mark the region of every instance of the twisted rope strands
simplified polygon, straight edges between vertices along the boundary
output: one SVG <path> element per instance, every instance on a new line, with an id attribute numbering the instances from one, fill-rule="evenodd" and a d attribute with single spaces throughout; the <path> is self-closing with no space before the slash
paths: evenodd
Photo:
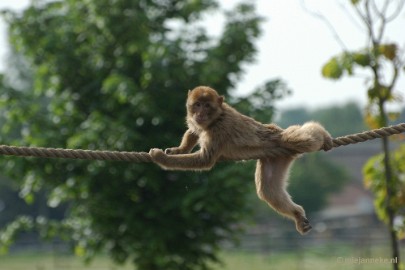
<path id="1" fill-rule="evenodd" d="M 138 162 L 136 163 L 145 162 L 152 162 L 152 161 L 148 153 L 144 152 L 131 152 L 109 151 L 99 151 L 75 149 L 50 148 L 34 147 L 20 147 L 14 146 L 0 145 L 0 155 L 7 155 L 16 156 L 31 157 L 54 158 L 74 159 L 95 160 L 117 161 Z"/>
<path id="2" fill-rule="evenodd" d="M 405 123 L 400 123 L 400 124 L 373 130 L 367 131 L 364 132 L 351 135 L 344 136 L 333 139 L 333 147 L 334 147 L 344 146 L 350 144 L 355 144 L 357 143 L 384 137 L 390 136 L 395 134 L 399 134 L 403 132 L 405 132 Z"/>
<path id="3" fill-rule="evenodd" d="M 4 155 L 28 157 L 55 158 L 72 159 L 98 160 L 115 161 L 123 161 L 140 163 L 143 162 L 153 162 L 147 152 L 130 152 L 89 150 L 75 149 L 50 148 L 34 147 L 23 147 L 0 145 L 0 155 Z M 333 139 L 333 147 L 345 146 L 346 145 L 353 144 L 384 137 L 405 132 L 405 122 L 397 125 L 372 130 L 346 136 L 344 136 Z M 276 156 L 280 154 L 286 154 L 286 149 L 279 148 L 281 149 L 276 149 L 268 156 Z M 256 159 L 261 157 L 255 157 L 251 159 Z"/>

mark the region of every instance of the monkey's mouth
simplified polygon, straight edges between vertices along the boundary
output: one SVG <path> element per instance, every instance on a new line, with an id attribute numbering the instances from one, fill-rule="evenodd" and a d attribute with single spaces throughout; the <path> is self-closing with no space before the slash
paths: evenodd
<path id="1" fill-rule="evenodd" d="M 195 120 L 198 124 L 203 124 L 207 122 L 208 121 L 208 117 L 206 116 L 197 116 L 196 115 Z"/>

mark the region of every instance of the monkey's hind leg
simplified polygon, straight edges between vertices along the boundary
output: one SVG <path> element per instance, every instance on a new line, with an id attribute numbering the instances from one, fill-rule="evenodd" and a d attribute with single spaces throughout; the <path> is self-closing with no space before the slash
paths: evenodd
<path id="1" fill-rule="evenodd" d="M 258 160 L 256 168 L 255 178 L 257 193 L 260 199 L 267 202 L 271 207 L 281 214 L 295 221 L 297 231 L 303 234 L 309 232 L 312 228 L 307 218 L 306 218 L 304 209 L 299 205 L 295 204 L 286 190 L 289 167 L 295 158 L 289 157 L 284 158 L 280 157 L 277 158 L 267 158 Z"/>

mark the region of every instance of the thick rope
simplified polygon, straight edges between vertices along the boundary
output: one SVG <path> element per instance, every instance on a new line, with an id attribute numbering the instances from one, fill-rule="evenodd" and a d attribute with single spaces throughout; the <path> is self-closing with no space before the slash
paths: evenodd
<path id="1" fill-rule="evenodd" d="M 333 145 L 334 149 L 335 147 L 344 146 L 350 144 L 355 144 L 361 142 L 378 138 L 387 137 L 392 135 L 399 134 L 405 132 L 405 123 L 401 123 L 396 125 L 395 125 L 378 129 L 376 129 L 355 134 L 351 135 L 344 136 L 333 139 Z"/>
<path id="2" fill-rule="evenodd" d="M 134 162 L 138 163 L 145 162 L 153 162 L 147 152 L 131 152 L 109 151 L 97 151 L 77 149 L 46 148 L 36 147 L 23 147 L 0 145 L 0 155 L 4 155 L 30 157 L 53 158 L 74 159 L 97 160 L 120 161 Z M 398 134 L 405 132 L 405 123 L 401 123 L 393 126 L 381 128 L 350 135 L 340 137 L 333 139 L 333 146 L 334 148 L 351 144 L 354 144 L 366 141 Z M 270 153 L 266 153 L 266 156 L 270 156 L 275 157 L 281 155 L 289 154 L 289 150 L 282 148 L 275 148 Z M 257 159 L 261 157 L 252 157 L 249 159 Z"/>
<path id="3" fill-rule="evenodd" d="M 27 157 L 55 158 L 72 159 L 97 160 L 119 161 L 138 162 L 136 163 L 145 162 L 152 162 L 151 158 L 147 152 L 131 152 L 109 151 L 99 151 L 76 149 L 49 148 L 33 147 L 20 147 L 14 146 L 0 145 L 0 155 L 22 156 Z"/>

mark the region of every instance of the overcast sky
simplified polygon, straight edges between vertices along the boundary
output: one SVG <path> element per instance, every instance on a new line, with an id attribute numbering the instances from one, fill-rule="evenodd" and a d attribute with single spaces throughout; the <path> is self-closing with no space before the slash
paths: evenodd
<path id="1" fill-rule="evenodd" d="M 285 108 L 303 105 L 309 107 L 319 107 L 337 103 L 341 104 L 351 100 L 366 104 L 366 94 L 364 78 L 347 78 L 337 81 L 325 80 L 321 75 L 321 68 L 324 63 L 333 56 L 341 52 L 342 48 L 326 24 L 303 9 L 303 2 L 309 10 L 318 11 L 326 17 L 334 27 L 348 49 L 355 50 L 364 47 L 366 43 L 366 36 L 364 31 L 359 27 L 342 7 L 342 3 L 351 2 L 347 0 L 322 1 L 312 0 L 303 1 L 299 0 L 256 0 L 258 12 L 267 19 L 263 27 L 264 34 L 258 42 L 259 51 L 256 63 L 246 66 L 246 72 L 237 88 L 239 93 L 247 93 L 251 90 L 265 81 L 272 78 L 282 78 L 293 91 L 293 95 L 277 103 L 278 107 Z M 405 42 L 404 28 L 405 24 L 405 11 L 387 30 L 387 41 L 396 41 L 404 48 Z M 1 20 L 0 25 L 0 69 L 4 70 L 5 57 L 6 53 L 5 26 Z M 28 6 L 29 0 L 0 0 L 0 9 L 6 8 L 19 9 Z M 397 91 L 405 96 L 405 82 L 404 73 L 401 73 Z M 212 25 L 214 29 L 219 29 L 217 25 L 223 22 L 220 16 L 214 16 L 207 25 Z M 235 5 L 238 0 L 219 0 L 225 9 Z"/>

